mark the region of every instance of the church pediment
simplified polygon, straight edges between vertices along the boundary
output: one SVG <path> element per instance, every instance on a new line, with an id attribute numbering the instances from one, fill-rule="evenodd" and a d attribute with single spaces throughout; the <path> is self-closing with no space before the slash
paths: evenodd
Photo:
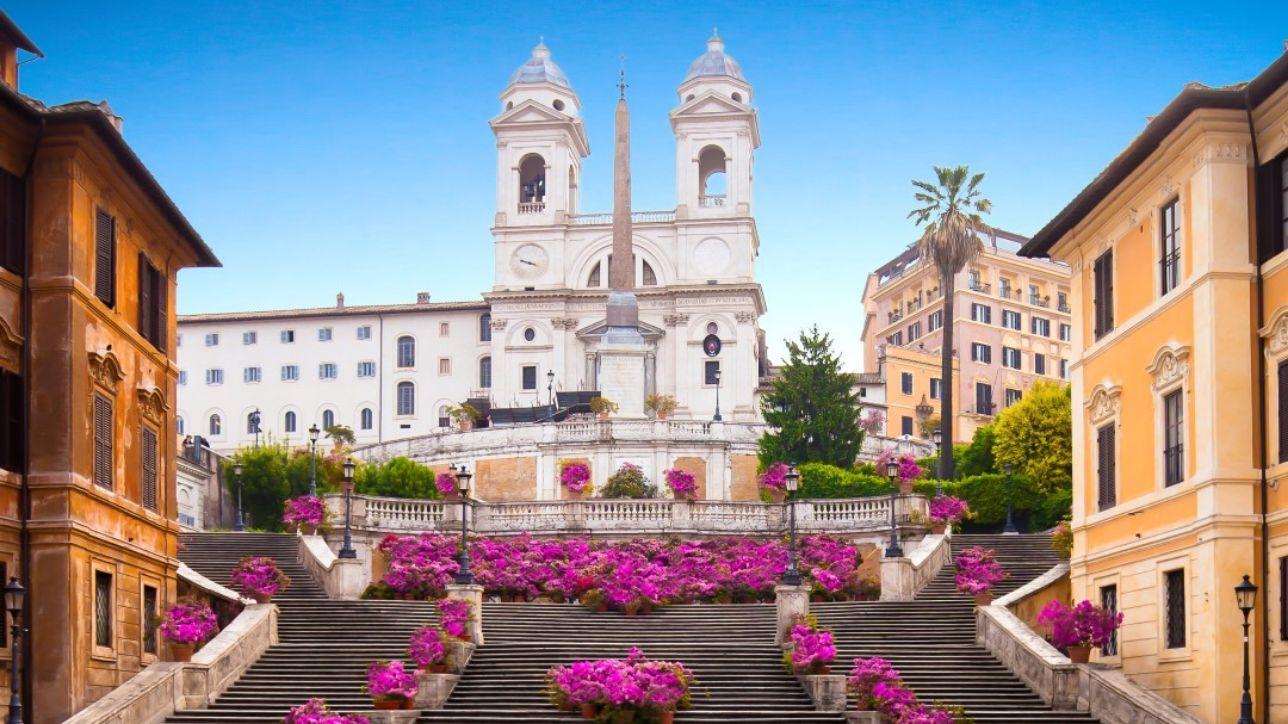
<path id="1" fill-rule="evenodd" d="M 578 339 L 597 339 L 603 336 L 607 331 L 608 327 L 606 319 L 601 319 L 575 332 Z M 666 334 L 662 328 L 640 321 L 638 326 L 641 335 L 647 342 L 654 342 L 660 339 Z"/>
<path id="2" fill-rule="evenodd" d="M 671 112 L 672 117 L 704 115 L 724 113 L 751 114 L 755 112 L 744 105 L 710 91 L 709 91 L 687 102 Z"/>
<path id="3" fill-rule="evenodd" d="M 555 122 L 578 123 L 577 119 L 573 117 L 554 110 L 533 100 L 527 100 L 502 113 L 492 121 L 493 126 L 498 125 L 516 123 Z"/>

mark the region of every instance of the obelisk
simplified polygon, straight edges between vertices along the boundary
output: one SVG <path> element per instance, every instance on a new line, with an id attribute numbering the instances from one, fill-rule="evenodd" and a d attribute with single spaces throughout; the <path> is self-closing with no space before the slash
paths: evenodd
<path id="1" fill-rule="evenodd" d="M 639 308 L 634 292 L 634 261 L 631 214 L 630 131 L 629 109 L 624 95 L 626 86 L 623 70 L 619 85 L 620 95 L 615 114 L 614 196 L 612 223 L 613 238 L 609 272 L 610 287 L 606 312 L 607 329 L 599 349 L 600 366 L 599 377 L 601 395 L 617 404 L 619 417 L 644 417 L 646 344 L 639 330 Z"/>

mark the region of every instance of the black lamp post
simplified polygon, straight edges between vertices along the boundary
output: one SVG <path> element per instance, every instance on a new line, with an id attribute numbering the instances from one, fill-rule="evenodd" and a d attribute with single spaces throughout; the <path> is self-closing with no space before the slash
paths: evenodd
<path id="1" fill-rule="evenodd" d="M 789 506 L 789 563 L 781 578 L 781 584 L 788 586 L 802 586 L 803 579 L 798 567 L 796 541 L 796 495 L 799 485 L 799 473 L 794 465 L 790 465 L 785 476 L 787 493 L 790 497 Z"/>
<path id="2" fill-rule="evenodd" d="M 889 504 L 890 508 L 890 540 L 884 554 L 886 558 L 903 557 L 903 552 L 899 544 L 896 516 L 896 503 L 898 491 L 899 463 L 896 455 L 892 452 L 886 467 L 887 476 L 892 487 Z"/>
<path id="3" fill-rule="evenodd" d="M 237 509 L 234 530 L 239 532 L 245 530 L 242 502 L 243 486 L 243 468 L 242 463 L 238 462 L 233 464 L 233 473 L 237 483 Z"/>
<path id="4" fill-rule="evenodd" d="M 935 446 L 936 492 L 936 496 L 942 496 L 943 492 L 942 483 L 941 456 L 942 434 L 942 429 L 935 429 L 932 434 L 932 440 Z"/>
<path id="5" fill-rule="evenodd" d="M 315 451 L 320 432 L 316 424 L 312 424 L 308 431 L 310 440 L 310 495 L 315 497 L 317 493 L 316 480 L 316 455 Z"/>
<path id="6" fill-rule="evenodd" d="M 547 374 L 548 384 L 548 397 L 549 405 L 554 409 L 553 383 L 555 378 L 555 374 L 553 370 L 549 370 Z"/>
<path id="7" fill-rule="evenodd" d="M 456 483 L 462 506 L 461 515 L 461 548 L 459 556 L 459 570 L 454 579 L 455 583 L 459 585 L 471 585 L 475 582 L 470 568 L 470 561 L 468 549 L 468 520 L 467 511 L 470 481 L 472 476 L 463 463 L 456 472 Z"/>
<path id="8" fill-rule="evenodd" d="M 1003 533 L 1009 535 L 1014 535 L 1019 533 L 1013 519 L 1013 486 L 1012 479 L 1013 467 L 1012 463 L 1005 463 L 1004 468 L 1006 479 L 1007 515 Z"/>
<path id="9" fill-rule="evenodd" d="M 1256 595 L 1258 587 L 1250 581 L 1249 575 L 1244 574 L 1242 582 L 1235 586 L 1237 604 L 1243 615 L 1243 661 L 1242 694 L 1238 724 L 1254 724 L 1252 713 L 1252 702 L 1250 690 L 1249 657 L 1249 616 L 1255 606 Z"/>
<path id="10" fill-rule="evenodd" d="M 714 372 L 716 398 L 715 399 L 715 409 L 713 419 L 713 421 L 722 421 L 722 416 L 720 410 L 720 382 L 722 374 L 721 370 L 718 367 Z"/>
<path id="11" fill-rule="evenodd" d="M 343 464 L 343 478 L 342 485 L 345 496 L 345 526 L 343 544 L 338 554 L 339 559 L 356 559 L 356 553 L 351 544 L 351 499 L 354 483 L 353 479 L 355 466 L 353 459 L 349 456 Z"/>
<path id="12" fill-rule="evenodd" d="M 23 630 L 21 620 L 26 591 L 17 577 L 11 577 L 4 590 L 4 604 L 10 615 L 11 627 L 11 663 L 10 684 L 11 694 L 7 720 L 7 724 L 23 724 L 21 695 L 20 674 L 21 659 L 20 652 L 20 638 Z"/>

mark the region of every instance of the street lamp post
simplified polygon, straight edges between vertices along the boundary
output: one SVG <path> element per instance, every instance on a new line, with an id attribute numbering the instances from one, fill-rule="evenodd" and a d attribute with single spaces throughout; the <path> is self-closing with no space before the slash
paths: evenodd
<path id="1" fill-rule="evenodd" d="M 255 449 L 258 449 L 259 445 L 259 437 L 261 430 L 260 424 L 261 422 L 261 413 L 258 408 L 251 412 L 251 419 L 255 437 L 254 444 Z"/>
<path id="2" fill-rule="evenodd" d="M 23 631 L 21 620 L 25 595 L 25 590 L 17 577 L 11 577 L 4 590 L 4 605 L 10 615 L 11 629 L 11 660 L 10 685 L 11 693 L 7 720 L 7 724 L 22 724 L 23 720 L 21 696 L 20 670 L 21 664 L 20 649 L 20 638 Z"/>
<path id="3" fill-rule="evenodd" d="M 310 496 L 316 496 L 317 492 L 316 479 L 316 445 L 319 437 L 320 431 L 316 424 L 312 424 L 308 431 L 310 440 Z"/>
<path id="4" fill-rule="evenodd" d="M 245 530 L 242 502 L 243 490 L 243 468 L 242 463 L 238 462 L 233 465 L 233 473 L 237 483 L 237 509 L 234 530 L 239 532 Z"/>
<path id="5" fill-rule="evenodd" d="M 1256 595 L 1258 587 L 1250 581 L 1249 575 L 1244 574 L 1241 583 L 1235 586 L 1237 604 L 1243 615 L 1243 660 L 1242 693 L 1238 724 L 1254 724 L 1252 713 L 1252 702 L 1250 690 L 1249 656 L 1249 629 L 1250 625 L 1249 616 L 1255 606 Z"/>
<path id="6" fill-rule="evenodd" d="M 459 585 L 471 585 L 475 582 L 470 568 L 470 559 L 468 549 L 468 519 L 467 510 L 470 487 L 471 474 L 463 463 L 456 472 L 457 489 L 461 500 L 461 548 L 459 556 L 459 570 L 454 579 L 455 583 Z"/>
<path id="7" fill-rule="evenodd" d="M 932 434 L 932 439 L 935 446 L 936 496 L 942 496 L 943 492 L 942 483 L 942 453 L 941 449 L 942 441 L 942 429 L 936 429 Z"/>
<path id="8" fill-rule="evenodd" d="M 903 557 L 903 552 L 899 544 L 896 516 L 896 503 L 898 491 L 899 463 L 896 455 L 892 454 L 887 463 L 887 476 L 892 487 L 889 504 L 890 508 L 890 540 L 884 554 L 886 558 Z"/>
<path id="9" fill-rule="evenodd" d="M 342 484 L 345 496 L 345 526 L 343 544 L 337 556 L 341 559 L 356 559 L 356 552 L 351 545 L 351 500 L 354 483 L 353 479 L 355 466 L 353 458 L 348 456 L 343 464 L 343 477 Z"/>
<path id="10" fill-rule="evenodd" d="M 1012 479 L 1013 467 L 1012 463 L 1006 463 L 1004 467 L 1006 478 L 1007 516 L 1004 528 L 1003 533 L 1009 535 L 1015 535 L 1019 533 L 1013 519 L 1013 486 Z"/>
<path id="11" fill-rule="evenodd" d="M 553 370 L 549 370 L 547 374 L 548 384 L 548 401 L 553 410 L 554 406 L 553 385 L 555 374 Z"/>
<path id="12" fill-rule="evenodd" d="M 713 421 L 722 421 L 722 416 L 720 410 L 720 383 L 722 374 L 721 370 L 717 368 L 714 372 L 716 398 L 715 396 L 715 409 L 713 419 Z"/>
<path id="13" fill-rule="evenodd" d="M 790 465 L 785 477 L 787 493 L 790 497 L 789 505 L 789 563 L 781 578 L 781 584 L 789 586 L 801 586 L 803 579 L 798 567 L 796 540 L 796 495 L 799 485 L 799 473 L 794 465 Z"/>

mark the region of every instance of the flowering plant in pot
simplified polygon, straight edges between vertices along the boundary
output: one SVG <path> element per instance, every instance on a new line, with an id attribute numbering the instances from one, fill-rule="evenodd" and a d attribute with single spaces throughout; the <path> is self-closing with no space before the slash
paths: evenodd
<path id="1" fill-rule="evenodd" d="M 373 698 L 375 709 L 407 709 L 418 689 L 414 674 L 406 670 L 402 661 L 385 661 L 381 660 L 373 663 L 368 669 L 365 690 Z"/>
<path id="2" fill-rule="evenodd" d="M 634 722 L 641 716 L 643 720 L 671 724 L 676 710 L 690 708 L 694 678 L 691 671 L 679 662 L 648 659 L 637 647 L 632 647 L 626 658 L 578 661 L 569 665 L 552 667 L 546 673 L 546 691 L 553 705 L 566 710 L 580 710 L 583 718 L 614 722 Z"/>
<path id="3" fill-rule="evenodd" d="M 459 599 L 443 599 L 438 602 L 439 619 L 442 631 L 449 636 L 466 641 L 470 639 L 469 625 L 474 619 L 471 602 Z"/>
<path id="4" fill-rule="evenodd" d="M 1086 599 L 1071 607 L 1058 600 L 1052 600 L 1042 609 L 1037 619 L 1038 623 L 1047 627 L 1049 632 L 1048 639 L 1054 646 L 1065 650 L 1073 663 L 1088 663 L 1091 647 L 1103 647 L 1107 645 L 1122 622 L 1123 614 L 1097 606 Z"/>
<path id="5" fill-rule="evenodd" d="M 234 567 L 231 578 L 232 587 L 244 595 L 254 599 L 259 603 L 266 603 L 277 593 L 288 588 L 291 579 L 275 565 L 275 561 L 269 556 L 247 556 L 240 559 L 239 563 Z"/>
<path id="6" fill-rule="evenodd" d="M 677 468 L 672 468 L 665 471 L 665 480 L 676 500 L 693 501 L 697 496 L 696 477 L 690 472 Z"/>
<path id="7" fill-rule="evenodd" d="M 952 709 L 941 706 L 929 706 L 919 703 L 914 692 L 905 685 L 900 674 L 888 660 L 877 657 L 855 659 L 847 681 L 847 690 L 855 699 L 857 709 L 863 711 L 878 711 L 888 720 L 902 724 L 953 724 L 957 721 L 970 721 L 960 707 Z"/>
<path id="8" fill-rule="evenodd" d="M 1070 520 L 1064 520 L 1057 524 L 1052 533 L 1051 542 L 1052 547 L 1061 557 L 1066 559 L 1070 556 L 1073 546 L 1073 537 Z"/>
<path id="9" fill-rule="evenodd" d="M 217 632 L 218 624 L 216 615 L 205 602 L 187 601 L 172 606 L 165 612 L 159 630 L 171 643 L 171 650 L 176 661 L 186 662 L 190 660 L 195 649 L 208 640 Z"/>
<path id="10" fill-rule="evenodd" d="M 619 410 L 619 406 L 609 399 L 601 396 L 597 396 L 590 401 L 590 410 L 602 420 L 607 420 L 611 414 Z"/>
<path id="11" fill-rule="evenodd" d="M 785 500 L 786 492 L 786 478 L 789 468 L 785 463 L 776 462 L 769 465 L 763 473 L 758 478 L 759 485 L 774 503 L 781 503 Z"/>
<path id="12" fill-rule="evenodd" d="M 586 463 L 578 461 L 567 461 L 560 466 L 560 484 L 574 497 L 580 497 L 589 493 L 592 489 L 590 468 Z"/>
<path id="13" fill-rule="evenodd" d="M 331 712 L 324 698 L 311 698 L 306 703 L 291 708 L 286 716 L 282 719 L 283 724 L 370 724 L 369 719 L 364 716 L 356 714 L 340 714 Z"/>
<path id="14" fill-rule="evenodd" d="M 449 417 L 458 424 L 459 430 L 463 432 L 471 430 L 483 417 L 482 413 L 467 401 L 459 406 L 453 407 L 448 411 Z"/>
<path id="15" fill-rule="evenodd" d="M 879 657 L 855 658 L 847 682 L 847 692 L 855 698 L 857 709 L 863 711 L 874 710 L 876 706 L 875 687 L 879 684 L 890 686 L 902 686 L 900 673 L 888 660 Z"/>
<path id="16" fill-rule="evenodd" d="M 929 506 L 929 519 L 934 525 L 934 532 L 943 533 L 947 526 L 956 524 L 970 515 L 969 507 L 965 500 L 947 495 L 939 495 L 932 500 Z"/>
<path id="17" fill-rule="evenodd" d="M 912 492 L 913 480 L 922 476 L 925 472 L 911 454 L 898 454 L 897 461 L 900 493 L 907 494 Z M 891 458 L 897 454 L 892 450 L 888 449 L 883 451 L 878 455 L 875 465 L 876 470 L 881 471 L 885 470 Z"/>
<path id="18" fill-rule="evenodd" d="M 659 393 L 651 393 L 645 399 L 645 407 L 646 411 L 651 412 L 659 420 L 666 420 L 675 410 L 677 406 L 677 401 L 673 396 Z"/>
<path id="19" fill-rule="evenodd" d="M 790 646 L 783 658 L 785 668 L 791 673 L 800 675 L 811 674 L 825 674 L 831 671 L 829 667 L 837 654 L 832 631 L 826 629 L 820 630 L 812 617 L 798 617 L 789 632 Z"/>
<path id="20" fill-rule="evenodd" d="M 454 501 L 459 499 L 457 487 L 457 479 L 455 473 L 450 471 L 437 474 L 435 481 L 435 486 L 438 491 L 445 499 Z"/>
<path id="21" fill-rule="evenodd" d="M 992 600 L 991 587 L 1009 576 L 995 559 L 993 551 L 979 546 L 975 546 L 965 550 L 956 558 L 957 572 L 955 579 L 957 590 L 974 595 L 978 605 L 987 605 Z"/>
<path id="22" fill-rule="evenodd" d="M 445 673 L 447 651 L 444 633 L 440 629 L 430 626 L 424 626 L 417 629 L 410 638 L 408 652 L 410 657 L 417 665 L 420 672 L 433 673 Z"/>
<path id="23" fill-rule="evenodd" d="M 282 518 L 283 522 L 307 535 L 311 534 L 324 525 L 326 515 L 324 503 L 320 497 L 311 495 L 304 495 L 286 501 L 284 514 Z"/>

